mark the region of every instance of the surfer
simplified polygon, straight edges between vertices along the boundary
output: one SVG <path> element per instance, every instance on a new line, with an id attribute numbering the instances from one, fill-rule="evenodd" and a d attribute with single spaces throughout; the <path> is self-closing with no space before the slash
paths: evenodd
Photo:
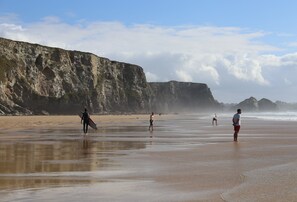
<path id="1" fill-rule="evenodd" d="M 149 123 L 150 121 L 149 130 L 151 130 L 151 128 L 153 132 L 153 124 L 154 112 L 152 112 L 150 116 L 150 120 Z"/>
<path id="2" fill-rule="evenodd" d="M 89 119 L 90 119 L 89 115 L 86 108 L 85 109 L 85 110 L 82 114 L 81 120 L 81 124 L 83 121 L 83 130 L 85 134 L 88 132 Z"/>

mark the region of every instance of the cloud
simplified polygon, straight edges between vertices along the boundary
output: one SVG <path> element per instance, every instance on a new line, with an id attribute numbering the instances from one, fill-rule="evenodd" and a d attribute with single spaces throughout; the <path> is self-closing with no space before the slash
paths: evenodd
<path id="1" fill-rule="evenodd" d="M 145 72 L 146 76 L 147 79 L 152 82 L 158 82 L 160 80 L 157 75 L 154 74 L 150 72 Z"/>
<path id="2" fill-rule="evenodd" d="M 178 79 L 178 80 L 188 82 L 192 82 L 193 80 L 193 79 L 189 72 L 182 70 L 176 70 L 176 72 L 175 72 Z"/>
<path id="3" fill-rule="evenodd" d="M 291 42 L 287 44 L 289 47 L 297 47 L 297 42 Z"/>
<path id="4" fill-rule="evenodd" d="M 231 56 L 224 58 L 226 66 L 224 67 L 228 70 L 229 74 L 233 75 L 236 79 L 241 80 L 254 82 L 259 84 L 260 85 L 268 85 L 269 81 L 265 80 L 262 74 L 262 67 L 258 60 L 253 57 L 254 56 L 244 55 L 233 55 L 235 56 Z"/>
<path id="5" fill-rule="evenodd" d="M 266 36 L 272 34 L 259 31 L 255 32 L 237 27 L 191 26 L 174 26 L 170 27 L 145 24 L 125 25 L 119 22 L 90 22 L 80 21 L 75 24 L 68 24 L 52 15 L 38 22 L 27 24 L 23 24 L 14 19 L 9 21 L 7 16 L 1 16 L 0 21 L 0 36 L 12 39 L 36 43 L 73 50 L 77 50 L 91 52 L 97 55 L 115 60 L 138 64 L 144 68 L 148 81 L 164 81 L 173 80 L 199 82 L 207 83 L 215 93 L 220 101 L 229 101 L 242 98 L 227 98 L 234 86 L 242 90 L 240 94 L 244 99 L 256 93 L 266 95 L 262 92 L 271 92 L 267 97 L 272 99 L 285 98 L 289 100 L 293 99 L 292 93 L 285 91 L 278 97 L 272 90 L 285 89 L 288 85 L 292 86 L 297 85 L 292 75 L 297 74 L 297 52 L 279 56 L 274 54 L 279 48 L 263 42 Z"/>

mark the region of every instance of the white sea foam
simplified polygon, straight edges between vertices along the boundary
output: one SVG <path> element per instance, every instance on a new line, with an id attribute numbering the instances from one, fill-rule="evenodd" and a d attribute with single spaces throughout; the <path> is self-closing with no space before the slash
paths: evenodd
<path id="1" fill-rule="evenodd" d="M 255 119 L 267 120 L 286 121 L 297 121 L 297 111 L 285 112 L 245 112 L 243 111 L 241 115 L 242 119 L 250 118 Z M 223 114 L 218 114 L 218 117 L 221 118 L 228 118 L 232 119 L 233 115 L 233 113 L 221 113 Z M 206 117 L 209 119 L 210 117 L 211 116 Z"/>
<path id="2" fill-rule="evenodd" d="M 297 112 L 264 112 L 260 113 L 246 113 L 242 116 L 249 118 L 255 118 L 265 120 L 271 120 L 288 121 L 297 121 Z"/>

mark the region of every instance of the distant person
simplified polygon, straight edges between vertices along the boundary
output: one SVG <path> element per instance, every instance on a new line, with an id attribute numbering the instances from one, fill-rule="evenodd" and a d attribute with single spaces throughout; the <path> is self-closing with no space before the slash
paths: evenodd
<path id="1" fill-rule="evenodd" d="M 154 112 L 152 112 L 150 116 L 150 121 L 149 119 L 150 125 L 149 126 L 149 130 L 152 130 L 153 132 L 153 126 L 154 116 Z"/>
<path id="2" fill-rule="evenodd" d="M 212 120 L 212 125 L 215 125 L 213 124 L 217 125 L 217 115 L 215 113 L 214 116 Z"/>
<path id="3" fill-rule="evenodd" d="M 235 114 L 234 114 L 233 118 L 232 122 L 233 120 L 234 132 L 234 141 L 237 142 L 238 135 L 240 128 L 240 119 L 241 109 L 237 109 L 237 113 Z"/>
<path id="4" fill-rule="evenodd" d="M 83 130 L 85 134 L 88 132 L 88 128 L 90 116 L 89 115 L 86 108 L 85 109 L 85 110 L 82 114 L 81 120 L 81 124 L 83 121 Z"/>

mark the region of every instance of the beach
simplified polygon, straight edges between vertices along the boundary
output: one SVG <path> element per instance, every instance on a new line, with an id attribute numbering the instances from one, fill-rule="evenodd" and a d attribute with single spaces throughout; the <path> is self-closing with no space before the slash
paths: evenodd
<path id="1" fill-rule="evenodd" d="M 232 113 L 222 115 L 218 113 L 218 126 L 211 126 L 212 114 L 189 114 L 155 115 L 154 128 L 153 132 L 148 131 L 149 121 L 149 115 L 108 115 L 102 116 L 96 115 L 90 116 L 98 126 L 98 130 L 89 129 L 89 133 L 85 136 L 82 131 L 82 126 L 78 116 L 0 116 L 0 201 L 134 201 L 295 201 L 297 197 L 297 163 L 296 159 L 297 145 L 297 137 L 296 120 L 260 119 L 255 116 L 246 116 L 242 113 L 242 124 L 237 143 L 233 141 Z"/>

